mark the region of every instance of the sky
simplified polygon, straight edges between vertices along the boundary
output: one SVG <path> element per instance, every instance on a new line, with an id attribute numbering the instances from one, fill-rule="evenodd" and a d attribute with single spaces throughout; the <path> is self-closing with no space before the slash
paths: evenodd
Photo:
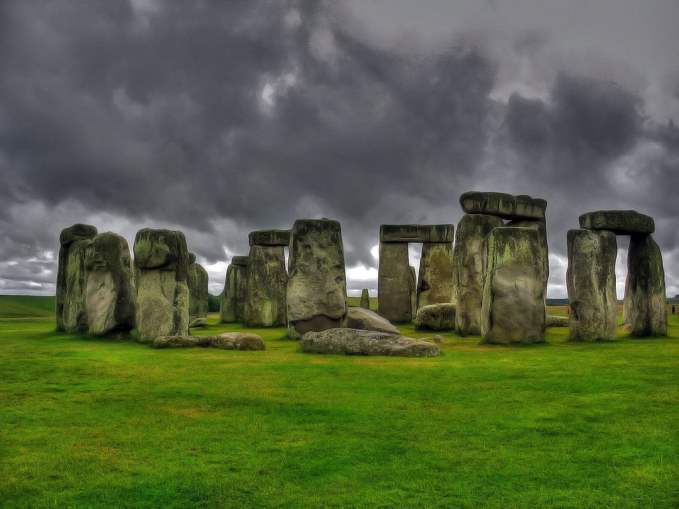
<path id="1" fill-rule="evenodd" d="M 290 227 L 296 218 L 335 218 L 342 224 L 349 294 L 356 295 L 364 286 L 376 294 L 378 225 L 385 223 L 457 223 L 463 214 L 458 196 L 472 190 L 527 194 L 546 199 L 550 262 L 549 297 L 565 297 L 566 231 L 578 227 L 578 215 L 596 209 L 634 209 L 656 218 L 656 239 L 663 252 L 668 296 L 679 294 L 679 34 L 679 3 L 675 0 L 486 0 L 206 1 L 117 0 L 69 1 L 3 0 L 0 9 L 0 294 L 54 294 L 59 232 L 77 221 L 125 235 L 131 247 L 136 231 L 143 227 L 167 227 L 184 231 L 191 251 L 209 271 L 211 293 L 220 294 L 230 257 L 247 253 L 249 230 Z M 627 239 L 618 236 L 618 295 L 624 288 Z M 419 246 L 412 245 L 411 262 L 418 264 Z"/>

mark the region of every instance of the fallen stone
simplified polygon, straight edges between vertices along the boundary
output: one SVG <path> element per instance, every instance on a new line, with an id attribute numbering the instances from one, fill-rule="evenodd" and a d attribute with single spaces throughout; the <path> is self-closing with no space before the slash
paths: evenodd
<path id="1" fill-rule="evenodd" d="M 56 289 L 56 318 L 57 330 L 73 333 L 78 332 L 83 332 L 87 330 L 87 316 L 85 308 L 85 290 L 86 284 L 85 255 L 86 249 L 97 234 L 97 229 L 92 225 L 76 224 L 60 232 L 60 243 Z"/>
<path id="2" fill-rule="evenodd" d="M 196 328 L 203 328 L 208 326 L 208 323 L 207 318 L 203 317 L 193 319 L 189 324 L 189 329 Z"/>
<path id="3" fill-rule="evenodd" d="M 360 307 L 367 309 L 370 309 L 370 301 L 369 292 L 367 288 L 365 288 L 362 290 L 360 302 Z"/>
<path id="4" fill-rule="evenodd" d="M 469 214 L 485 214 L 492 215 L 511 220 L 522 219 L 544 219 L 547 203 L 544 199 L 535 198 L 525 195 L 519 195 L 515 196 L 510 194 L 490 192 L 468 192 L 461 195 L 460 199 L 460 203 L 464 211 Z"/>
<path id="5" fill-rule="evenodd" d="M 407 243 L 411 242 L 418 243 L 453 243 L 453 237 L 454 228 L 452 224 L 428 225 L 422 225 L 410 224 L 408 225 L 381 225 L 380 230 L 380 242 L 386 242 Z"/>
<path id="6" fill-rule="evenodd" d="M 160 336 L 188 336 L 189 314 L 189 291 L 187 282 L 189 267 L 189 256 L 185 238 L 182 232 L 177 231 L 150 229 L 142 229 L 136 235 L 134 247 L 137 294 L 137 315 L 136 319 L 139 341 L 150 342 Z"/>
<path id="7" fill-rule="evenodd" d="M 420 357 L 431 357 L 440 355 L 440 348 L 433 343 L 381 332 L 360 330 L 347 328 L 336 328 L 318 332 L 307 332 L 300 341 L 300 348 L 302 352 L 324 354 L 367 355 L 374 355 Z"/>
<path id="8" fill-rule="evenodd" d="M 290 230 L 261 230 L 257 231 L 249 232 L 249 245 L 252 246 L 256 245 L 265 246 L 275 246 L 288 247 L 290 238 Z"/>
<path id="9" fill-rule="evenodd" d="M 309 331 L 318 331 L 339 326 L 347 313 L 346 296 L 346 276 L 341 228 L 339 222 L 325 219 L 319 220 L 297 220 L 292 229 L 290 245 L 289 262 L 290 271 L 287 288 L 287 312 L 289 336 L 298 337 Z"/>
<path id="10" fill-rule="evenodd" d="M 247 268 L 249 261 L 248 256 L 234 256 L 231 261 L 227 269 L 224 289 L 221 296 L 220 309 L 220 321 L 223 323 L 240 322 L 244 322 L 244 311 L 247 288 Z"/>
<path id="11" fill-rule="evenodd" d="M 210 346 L 212 336 L 200 336 L 178 335 L 170 335 L 166 336 L 159 336 L 153 339 L 149 344 L 154 348 L 178 348 L 201 347 L 206 347 Z"/>
<path id="12" fill-rule="evenodd" d="M 609 231 L 596 231 L 579 229 L 567 231 L 568 268 L 566 275 L 570 310 L 569 317 L 570 338 L 575 341 L 593 341 L 614 338 L 616 331 L 616 311 L 617 305 L 615 271 L 617 252 L 616 235 Z"/>
<path id="13" fill-rule="evenodd" d="M 467 214 L 458 222 L 453 253 L 453 286 L 455 294 L 454 301 L 456 305 L 456 329 L 460 335 L 479 335 L 481 331 L 481 311 L 483 290 L 485 239 L 492 229 L 503 225 L 503 221 L 495 216 L 480 214 Z"/>
<path id="14" fill-rule="evenodd" d="M 608 230 L 620 235 L 643 234 L 652 234 L 655 230 L 655 225 L 652 217 L 642 214 L 633 210 L 601 210 L 584 214 L 579 217 L 580 228 L 595 230 Z"/>
<path id="15" fill-rule="evenodd" d="M 545 327 L 569 327 L 569 316 L 565 316 L 546 314 Z"/>
<path id="16" fill-rule="evenodd" d="M 541 247 L 538 233 L 534 228 L 500 227 L 492 230 L 487 239 L 487 270 L 485 278 L 482 305 L 481 324 L 482 342 L 487 343 L 509 344 L 514 343 L 533 343 L 544 342 L 545 316 L 545 302 L 543 265 L 539 261 Z"/>
<path id="17" fill-rule="evenodd" d="M 133 281 L 133 268 L 128 243 L 122 236 L 109 232 L 97 235 L 87 246 L 85 252 L 85 270 L 86 274 L 85 297 L 86 322 L 88 334 L 95 336 L 100 336 L 113 332 L 127 332 L 135 328 L 136 302 L 136 292 Z"/>
<path id="18" fill-rule="evenodd" d="M 244 323 L 251 327 L 266 327 L 281 326 L 286 324 L 286 292 L 288 276 L 285 265 L 284 247 L 278 246 L 269 246 L 254 245 L 250 246 L 249 261 L 246 271 L 246 287 L 244 311 Z"/>
<path id="19" fill-rule="evenodd" d="M 232 332 L 230 333 L 224 333 L 211 338 L 210 346 L 222 349 L 248 351 L 262 351 L 267 349 L 261 336 L 252 333 L 236 332 Z"/>
<path id="20" fill-rule="evenodd" d="M 390 321 L 400 323 L 412 321 L 413 316 L 413 310 L 412 295 L 414 290 L 408 255 L 408 243 L 385 243 L 381 242 L 379 249 L 378 282 L 378 313 Z"/>
<path id="21" fill-rule="evenodd" d="M 417 285 L 417 308 L 433 304 L 452 302 L 454 298 L 453 277 L 453 243 L 423 243 Z"/>
<path id="22" fill-rule="evenodd" d="M 662 336 L 667 335 L 667 319 L 665 277 L 661 250 L 651 235 L 631 235 L 628 253 L 628 268 L 625 292 L 625 310 L 628 314 L 626 321 L 630 327 L 630 334 L 635 337 Z"/>
<path id="23" fill-rule="evenodd" d="M 419 308 L 414 322 L 417 330 L 451 330 L 455 328 L 455 305 L 451 303 L 440 303 L 424 306 Z"/>
<path id="24" fill-rule="evenodd" d="M 347 328 L 372 331 L 384 332 L 394 334 L 400 334 L 399 329 L 377 313 L 361 307 L 349 307 L 347 311 L 346 317 L 342 325 Z"/>

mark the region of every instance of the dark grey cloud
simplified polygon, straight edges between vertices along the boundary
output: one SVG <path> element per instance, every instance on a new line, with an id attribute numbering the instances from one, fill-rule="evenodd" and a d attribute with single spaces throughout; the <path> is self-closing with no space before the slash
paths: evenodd
<path id="1" fill-rule="evenodd" d="M 372 12 L 407 16 L 411 6 L 300 1 L 167 2 L 159 0 L 87 2 L 8 1 L 0 3 L 0 170 L 5 217 L 1 219 L 0 291 L 50 289 L 58 231 L 76 221 L 92 222 L 102 230 L 116 230 L 132 241 L 136 229 L 146 225 L 182 228 L 200 259 L 211 266 L 211 290 L 216 291 L 223 276 L 223 260 L 246 251 L 249 229 L 289 226 L 296 217 L 333 217 L 342 221 L 348 264 L 355 268 L 349 275 L 350 288 L 375 287 L 372 249 L 382 222 L 457 222 L 461 213 L 456 199 L 470 188 L 535 194 L 549 199 L 550 242 L 556 265 L 565 251 L 565 229 L 577 226 L 577 215 L 590 208 L 634 206 L 658 217 L 658 238 L 670 261 L 679 258 L 679 239 L 670 227 L 676 215 L 671 193 L 678 173 L 676 127 L 649 115 L 649 104 L 671 104 L 670 68 L 652 101 L 631 68 L 603 55 L 596 65 L 577 67 L 558 51 L 561 38 L 553 25 L 538 17 L 532 26 L 510 22 L 503 28 L 483 26 L 503 6 L 460 4 L 457 11 L 472 24 L 437 37 L 436 44 L 386 35 Z M 423 13 L 449 12 L 450 4 L 433 2 Z M 42 260 L 39 272 L 32 271 L 28 259 Z M 554 267 L 554 288 L 559 287 L 559 267 Z"/>

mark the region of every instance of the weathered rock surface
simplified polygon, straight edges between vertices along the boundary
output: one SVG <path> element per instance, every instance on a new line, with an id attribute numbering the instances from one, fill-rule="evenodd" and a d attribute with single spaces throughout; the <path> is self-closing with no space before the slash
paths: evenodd
<path id="1" fill-rule="evenodd" d="M 297 220 L 292 229 L 290 245 L 289 262 L 290 273 L 287 288 L 287 312 L 289 336 L 298 337 L 309 331 L 318 331 L 339 326 L 347 313 L 346 296 L 346 279 L 342 236 L 339 222 L 325 219 L 319 220 Z"/>
<path id="2" fill-rule="evenodd" d="M 544 299 L 545 299 L 543 265 L 535 261 L 540 258 L 541 247 L 538 233 L 534 228 L 500 227 L 492 230 L 487 239 L 487 270 L 485 278 L 482 305 L 481 333 L 485 343 L 507 344 L 512 343 L 535 343 L 544 341 L 545 316 Z"/>
<path id="3" fill-rule="evenodd" d="M 413 266 L 409 266 L 409 272 L 410 276 L 409 281 L 410 307 L 410 315 L 411 317 L 410 322 L 415 317 L 417 310 L 417 274 L 415 269 Z"/>
<path id="4" fill-rule="evenodd" d="M 569 316 L 565 316 L 546 314 L 545 325 L 547 327 L 569 327 Z"/>
<path id="5" fill-rule="evenodd" d="M 380 230 L 380 242 L 386 242 L 407 243 L 411 242 L 420 243 L 453 243 L 453 237 L 454 228 L 452 224 L 429 225 L 422 225 L 410 224 L 408 225 L 381 225 Z"/>
<path id="6" fill-rule="evenodd" d="M 191 320 L 189 324 L 189 329 L 196 328 L 203 328 L 208 326 L 208 322 L 206 317 L 199 317 Z"/>
<path id="7" fill-rule="evenodd" d="M 512 227 L 526 227 L 535 229 L 538 233 L 540 248 L 540 254 L 539 261 L 543 264 L 544 277 L 545 295 L 546 295 L 549 276 L 549 255 L 548 242 L 546 228 L 546 220 L 514 220 L 516 221 L 511 221 L 505 224 L 505 226 Z"/>
<path id="8" fill-rule="evenodd" d="M 85 307 L 85 289 L 86 283 L 85 260 L 85 252 L 92 239 L 97 235 L 97 229 L 92 225 L 76 224 L 63 230 L 60 235 L 60 244 L 56 290 L 56 316 L 57 330 L 71 332 L 84 332 L 87 328 L 87 319 Z"/>
<path id="9" fill-rule="evenodd" d="M 453 287 L 455 294 L 454 301 L 456 305 L 456 329 L 460 335 L 480 335 L 481 312 L 483 288 L 485 240 L 492 229 L 503 225 L 503 221 L 495 216 L 480 214 L 466 214 L 460 221 L 457 228 L 453 253 Z"/>
<path id="10" fill-rule="evenodd" d="M 195 255 L 191 252 L 188 259 L 190 263 L 188 273 L 188 277 L 187 281 L 190 295 L 189 304 L 189 314 L 190 324 L 201 318 L 206 318 L 208 311 L 208 273 L 202 266 L 195 261 Z"/>
<path id="11" fill-rule="evenodd" d="M 417 283 L 417 308 L 432 304 L 453 302 L 454 297 L 453 278 L 453 243 L 424 243 L 422 247 L 419 276 Z"/>
<path id="12" fill-rule="evenodd" d="M 285 263 L 284 248 L 280 246 L 266 246 L 254 245 L 250 247 L 249 261 L 246 272 L 247 276 L 244 312 L 244 322 L 250 327 L 263 327 L 280 326 L 286 324 L 286 291 L 288 278 Z"/>
<path id="13" fill-rule="evenodd" d="M 240 322 L 244 322 L 244 311 L 247 288 L 247 268 L 249 261 L 248 256 L 234 256 L 231 261 L 227 269 L 225 280 L 225 284 L 220 303 L 220 319 L 222 323 Z"/>
<path id="14" fill-rule="evenodd" d="M 230 350 L 255 351 L 261 351 L 266 349 L 265 343 L 260 336 L 252 333 L 233 332 L 218 335 L 206 336 L 174 335 L 157 337 L 151 342 L 151 346 L 155 348 L 179 348 L 202 347 L 211 347 Z"/>
<path id="15" fill-rule="evenodd" d="M 160 336 L 188 336 L 189 314 L 189 291 L 187 282 L 189 267 L 189 256 L 184 233 L 177 231 L 150 229 L 142 229 L 136 235 L 134 247 L 134 261 L 136 273 L 137 301 L 137 327 L 140 342 L 149 342 Z"/>
<path id="16" fill-rule="evenodd" d="M 400 334 L 399 329 L 383 317 L 372 311 L 359 307 L 348 307 L 347 314 L 342 326 L 347 328 L 383 332 L 394 334 Z"/>
<path id="17" fill-rule="evenodd" d="M 104 335 L 111 332 L 124 332 L 132 330 L 135 326 L 136 302 L 136 292 L 133 281 L 133 268 L 128 243 L 122 236 L 109 232 L 98 235 L 90 242 L 85 251 L 85 269 L 86 275 L 85 298 L 85 304 L 87 328 L 89 334 L 96 336 Z"/>
<path id="18" fill-rule="evenodd" d="M 615 336 L 616 328 L 616 309 L 617 305 L 615 273 L 615 266 L 617 254 L 617 244 L 615 234 L 609 231 L 579 230 L 568 230 L 567 237 L 568 260 L 567 283 L 570 310 L 569 319 L 570 339 L 578 341 L 606 340 Z"/>
<path id="19" fill-rule="evenodd" d="M 464 211 L 469 214 L 488 214 L 511 220 L 522 219 L 544 219 L 547 203 L 545 200 L 524 195 L 519 195 L 515 196 L 510 194 L 490 192 L 468 192 L 461 195 L 460 199 L 460 203 Z"/>
<path id="20" fill-rule="evenodd" d="M 378 313 L 391 322 L 410 322 L 413 317 L 413 311 L 412 294 L 414 290 L 408 255 L 408 243 L 380 243 L 379 254 L 378 279 Z"/>
<path id="21" fill-rule="evenodd" d="M 642 214 L 633 210 L 601 210 L 584 214 L 579 217 L 580 228 L 595 230 L 608 230 L 620 235 L 643 234 L 652 234 L 655 230 L 655 225 L 652 217 Z"/>
<path id="22" fill-rule="evenodd" d="M 365 288 L 362 290 L 360 302 L 360 307 L 367 309 L 370 309 L 370 301 L 369 292 L 367 288 Z"/>
<path id="23" fill-rule="evenodd" d="M 451 303 L 440 303 L 424 306 L 419 308 L 414 322 L 417 329 L 424 330 L 451 330 L 455 328 L 455 305 Z"/>
<path id="24" fill-rule="evenodd" d="M 392 334 L 346 328 L 336 328 L 318 332 L 307 332 L 300 341 L 300 350 L 307 353 L 358 355 L 374 355 L 420 357 L 430 357 L 440 355 L 440 349 L 436 344 Z"/>
<path id="25" fill-rule="evenodd" d="M 628 269 L 625 292 L 625 310 L 628 314 L 626 321 L 630 327 L 630 334 L 637 337 L 654 336 L 667 336 L 667 319 L 664 266 L 660 249 L 651 235 L 631 235 L 628 253 Z"/>
<path id="26" fill-rule="evenodd" d="M 290 230 L 257 230 L 249 233 L 249 245 L 251 246 L 255 245 L 266 246 L 275 246 L 288 247 L 290 238 Z"/>

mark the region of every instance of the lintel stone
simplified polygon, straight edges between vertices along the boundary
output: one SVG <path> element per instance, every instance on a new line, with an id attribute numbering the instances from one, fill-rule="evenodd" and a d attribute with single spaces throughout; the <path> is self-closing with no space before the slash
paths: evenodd
<path id="1" fill-rule="evenodd" d="M 544 199 L 537 198 L 533 198 L 527 195 L 512 195 L 504 193 L 490 192 L 479 192 L 473 191 L 462 194 L 460 198 L 460 203 L 464 211 L 471 214 L 485 214 L 497 216 L 506 219 L 514 220 L 519 219 L 544 219 L 547 203 Z"/>
<path id="2" fill-rule="evenodd" d="M 255 245 L 266 246 L 288 246 L 290 238 L 290 230 L 277 230 L 262 230 L 254 231 L 249 233 L 249 245 L 251 246 Z"/>
<path id="3" fill-rule="evenodd" d="M 633 210 L 600 210 L 584 214 L 579 217 L 580 228 L 594 230 L 608 230 L 613 232 L 618 235 L 647 234 L 652 234 L 655 230 L 655 226 L 653 218 L 649 216 Z"/>
<path id="4" fill-rule="evenodd" d="M 449 243 L 453 242 L 454 236 L 454 226 L 450 224 L 428 225 L 409 224 L 405 225 L 381 225 L 380 230 L 380 242 L 403 243 L 407 243 L 411 242 L 418 243 Z"/>

